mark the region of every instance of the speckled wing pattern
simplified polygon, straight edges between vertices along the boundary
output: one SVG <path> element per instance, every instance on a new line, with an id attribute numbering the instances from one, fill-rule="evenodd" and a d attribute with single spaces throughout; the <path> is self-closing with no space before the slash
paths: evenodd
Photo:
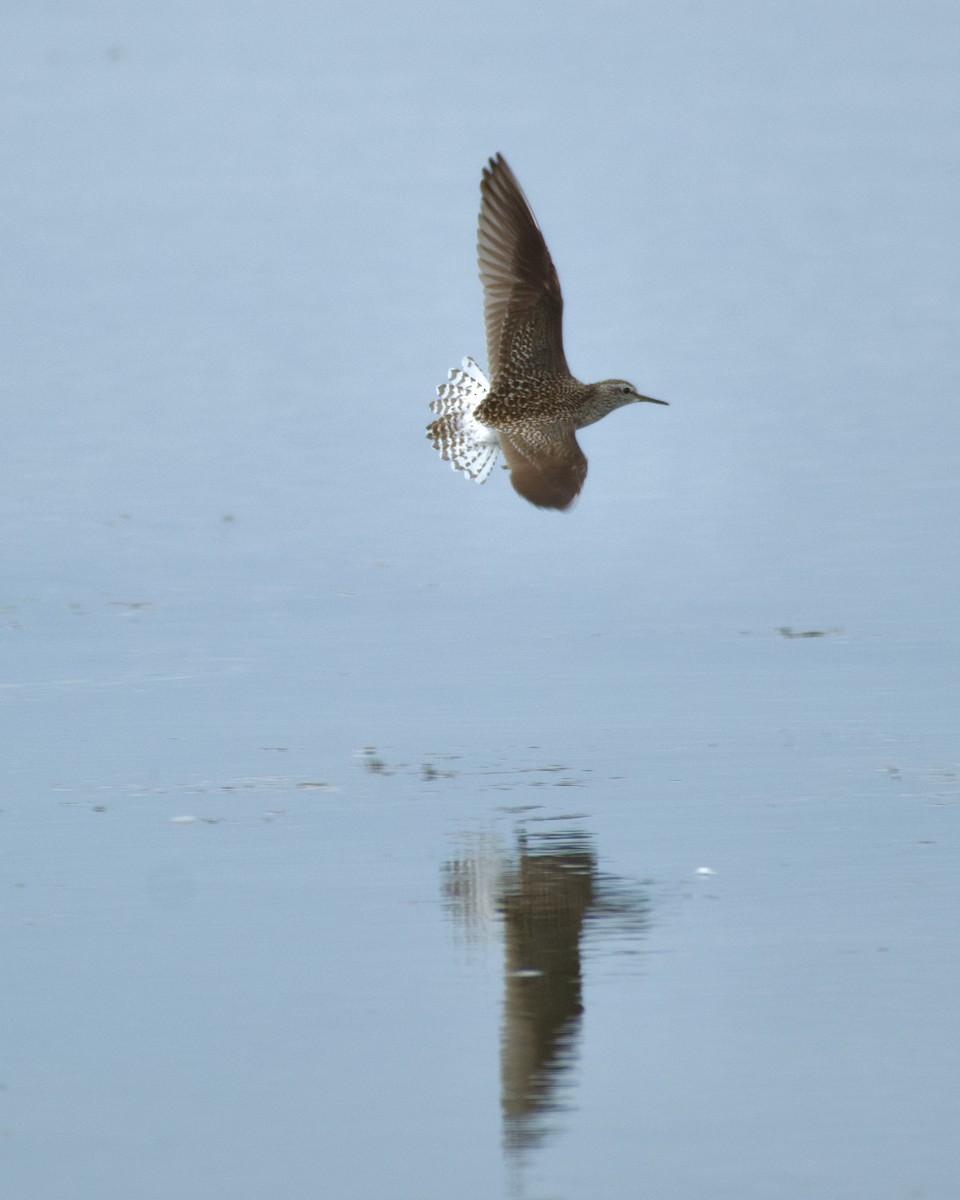
<path id="1" fill-rule="evenodd" d="M 511 376 L 530 373 L 569 376 L 562 343 L 562 296 L 559 280 L 545 242 L 530 207 L 510 167 L 498 153 L 483 171 L 478 236 L 478 261 L 484 293 L 489 372 L 495 388 L 501 373 Z"/>
<path id="2" fill-rule="evenodd" d="M 543 401 L 562 393 L 570 375 L 562 344 L 563 299 L 558 276 L 539 226 L 512 170 L 498 153 L 483 171 L 478 236 L 478 261 L 484 292 L 487 345 L 494 395 L 477 416 L 499 430 L 501 449 L 511 472 L 511 482 L 518 493 L 538 507 L 562 509 L 572 506 L 587 475 L 587 461 L 576 440 L 573 422 L 543 420 Z"/>

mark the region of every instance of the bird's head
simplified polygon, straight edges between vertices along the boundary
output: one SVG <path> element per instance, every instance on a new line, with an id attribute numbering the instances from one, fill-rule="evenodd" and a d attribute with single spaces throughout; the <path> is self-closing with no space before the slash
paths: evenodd
<path id="1" fill-rule="evenodd" d="M 668 402 L 641 395 L 633 384 L 621 379 L 611 379 L 592 385 L 591 407 L 597 412 L 592 420 L 598 420 L 619 407 L 632 403 L 647 402 L 664 405 Z"/>

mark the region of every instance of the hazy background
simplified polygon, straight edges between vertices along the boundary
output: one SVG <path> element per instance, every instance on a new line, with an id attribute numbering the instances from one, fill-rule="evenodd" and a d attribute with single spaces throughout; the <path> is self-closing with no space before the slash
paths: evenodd
<path id="1" fill-rule="evenodd" d="M 0 19 L 3 424 L 0 433 L 0 956 L 0 1174 L 17 1200 L 333 1198 L 348 1200 L 616 1200 L 627 1198 L 954 1200 L 957 1175 L 958 688 L 960 15 L 949 3 L 550 4 L 68 3 L 7 1 Z M 591 476 L 572 514 L 542 513 L 519 500 L 500 471 L 480 490 L 441 463 L 423 434 L 435 388 L 466 353 L 486 362 L 474 243 L 480 167 L 503 151 L 532 201 L 566 290 L 566 355 L 581 379 L 624 376 L 672 407 L 624 409 L 582 434 Z"/>

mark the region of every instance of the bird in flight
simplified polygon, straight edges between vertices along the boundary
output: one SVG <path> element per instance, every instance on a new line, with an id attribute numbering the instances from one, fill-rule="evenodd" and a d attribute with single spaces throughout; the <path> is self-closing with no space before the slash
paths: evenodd
<path id="1" fill-rule="evenodd" d="M 549 509 L 570 509 L 581 491 L 587 474 L 587 461 L 577 441 L 576 431 L 599 420 L 619 407 L 633 402 L 668 403 L 641 395 L 631 383 L 617 378 L 586 385 L 570 374 L 562 344 L 562 295 L 558 276 L 540 228 L 511 168 L 499 153 L 483 168 L 478 233 L 478 260 L 483 293 L 490 381 L 470 357 L 450 372 L 431 406 L 436 418 L 427 428 L 428 437 L 444 459 L 479 483 L 485 482 L 502 452 L 516 492 L 536 506 Z"/>

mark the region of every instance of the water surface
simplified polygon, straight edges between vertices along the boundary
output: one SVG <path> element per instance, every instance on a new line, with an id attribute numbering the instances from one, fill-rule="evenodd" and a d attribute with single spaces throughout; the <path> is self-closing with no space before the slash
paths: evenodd
<path id="1" fill-rule="evenodd" d="M 554 6 L 550 19 L 498 5 L 270 9 L 256 2 L 122 8 L 87 0 L 68 11 L 14 5 L 1 38 L 6 205 L 0 716 L 3 731 L 0 1142 L 5 1191 L 19 1200 L 316 1197 L 344 1200 L 797 1198 L 953 1200 L 957 1170 L 958 637 L 957 20 L 952 5 L 839 5 Z M 566 292 L 566 353 L 581 377 L 625 376 L 672 407 L 622 410 L 582 434 L 591 472 L 577 510 L 561 517 L 524 506 L 499 473 L 481 490 L 449 472 L 424 437 L 432 389 L 467 352 L 485 360 L 473 245 L 480 165 L 497 149 L 510 159 L 543 225 Z"/>

